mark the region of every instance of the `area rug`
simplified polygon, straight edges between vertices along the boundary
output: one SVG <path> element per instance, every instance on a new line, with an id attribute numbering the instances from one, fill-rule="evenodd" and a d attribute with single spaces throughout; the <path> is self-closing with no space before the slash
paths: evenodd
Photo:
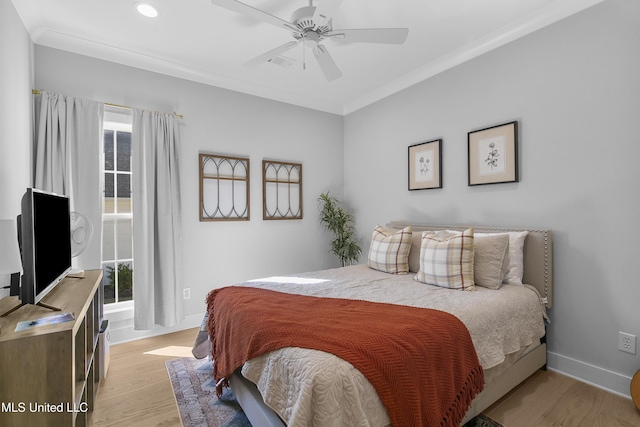
<path id="1" fill-rule="evenodd" d="M 216 397 L 212 363 L 207 359 L 197 359 L 189 357 L 167 360 L 166 366 L 173 389 L 182 422 L 184 427 L 252 427 L 230 389 L 226 388 L 221 398 Z"/>
<path id="2" fill-rule="evenodd" d="M 491 419 L 483 414 L 481 414 L 468 421 L 463 427 L 504 427 L 503 425 Z"/>
<path id="3" fill-rule="evenodd" d="M 222 397 L 218 399 L 215 392 L 215 382 L 213 378 L 213 364 L 207 359 L 197 359 L 190 357 L 168 360 L 166 366 L 184 427 L 252 427 L 230 389 L 226 388 Z M 463 427 L 503 427 L 502 425 L 481 414 L 466 423 Z"/>

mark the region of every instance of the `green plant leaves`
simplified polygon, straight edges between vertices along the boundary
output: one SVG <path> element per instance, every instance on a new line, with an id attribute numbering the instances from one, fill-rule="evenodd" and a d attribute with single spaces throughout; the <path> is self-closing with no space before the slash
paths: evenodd
<path id="1" fill-rule="evenodd" d="M 339 259 L 342 266 L 350 265 L 358 260 L 362 250 L 356 241 L 354 224 L 355 218 L 353 214 L 344 210 L 340 205 L 339 199 L 335 196 L 328 193 L 321 193 L 317 201 L 321 204 L 320 217 L 320 221 L 324 228 L 333 233 L 335 238 L 331 243 L 331 248 L 330 252 L 336 255 Z"/>

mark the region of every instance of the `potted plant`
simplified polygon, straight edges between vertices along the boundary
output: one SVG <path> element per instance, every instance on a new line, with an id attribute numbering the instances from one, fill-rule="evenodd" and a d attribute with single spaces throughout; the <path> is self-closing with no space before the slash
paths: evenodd
<path id="1" fill-rule="evenodd" d="M 335 254 L 339 259 L 342 267 L 352 264 L 358 260 L 362 250 L 355 239 L 354 218 L 353 214 L 344 210 L 340 205 L 339 199 L 335 196 L 330 194 L 328 193 L 322 193 L 318 199 L 319 204 L 321 204 L 320 221 L 326 230 L 330 231 L 334 234 L 335 238 L 331 243 L 331 253 Z"/>

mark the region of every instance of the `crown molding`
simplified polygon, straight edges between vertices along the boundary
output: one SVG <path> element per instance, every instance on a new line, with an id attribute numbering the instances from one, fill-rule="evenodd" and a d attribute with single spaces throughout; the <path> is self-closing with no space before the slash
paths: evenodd
<path id="1" fill-rule="evenodd" d="M 359 98 L 344 104 L 343 115 L 351 113 L 436 75 L 500 47 L 604 1 L 605 0 L 559 0 L 530 15 L 500 29 L 459 49 L 441 57 L 393 81 L 374 90 Z"/>
<path id="2" fill-rule="evenodd" d="M 347 115 L 454 67 L 484 54 L 604 1 L 605 0 L 558 0 L 532 14 L 502 28 L 455 51 L 436 59 L 401 77 L 379 87 L 357 98 L 343 104 L 330 102 L 241 80 L 143 53 L 132 51 L 70 35 L 63 32 L 45 28 L 34 29 L 31 33 L 32 41 L 36 44 L 142 69 L 263 98 L 338 115 Z"/>
<path id="3" fill-rule="evenodd" d="M 180 63 L 125 49 L 81 38 L 58 31 L 47 29 L 38 29 L 36 38 L 32 36 L 33 42 L 38 45 L 53 48 L 149 71 L 234 91 L 263 98 L 334 114 L 342 115 L 343 106 L 301 95 L 239 80 L 234 78 L 203 70 Z"/>

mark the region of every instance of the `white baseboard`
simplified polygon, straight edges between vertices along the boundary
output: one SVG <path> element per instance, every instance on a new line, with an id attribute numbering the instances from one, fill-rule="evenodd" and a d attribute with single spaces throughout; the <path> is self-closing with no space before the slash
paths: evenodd
<path id="1" fill-rule="evenodd" d="M 199 314 L 187 315 L 181 323 L 173 327 L 168 328 L 157 325 L 152 330 L 134 330 L 132 317 L 124 318 L 119 313 L 105 314 L 105 319 L 110 319 L 110 344 L 115 345 L 144 338 L 166 334 L 196 327 L 200 327 L 204 316 L 204 312 Z M 194 342 L 196 337 L 194 333 Z"/>
<path id="2" fill-rule="evenodd" d="M 552 370 L 593 386 L 626 398 L 631 400 L 630 391 L 630 386 L 631 378 L 621 374 L 614 372 L 577 360 L 551 352 L 547 352 L 547 367 Z"/>

